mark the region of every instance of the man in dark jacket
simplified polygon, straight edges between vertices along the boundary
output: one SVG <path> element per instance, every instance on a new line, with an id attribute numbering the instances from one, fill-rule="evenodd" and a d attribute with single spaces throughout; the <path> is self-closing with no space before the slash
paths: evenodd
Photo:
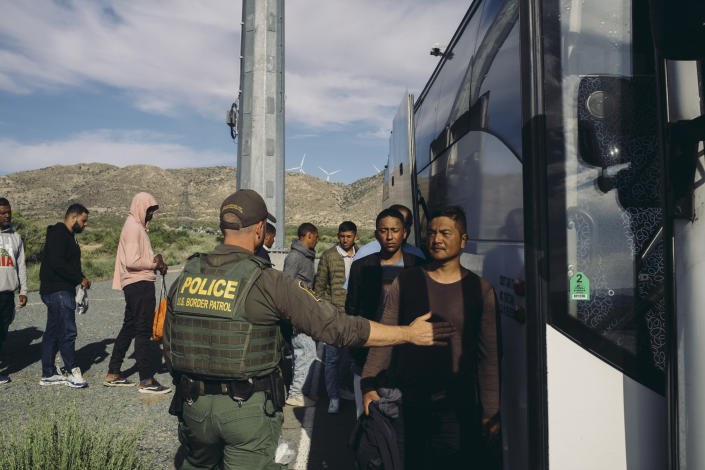
<path id="1" fill-rule="evenodd" d="M 386 300 L 386 293 L 396 277 L 403 269 L 422 264 L 423 260 L 401 249 L 406 237 L 406 232 L 403 215 L 397 210 L 389 208 L 379 213 L 376 219 L 376 225 L 375 236 L 381 247 L 380 251 L 353 261 L 348 280 L 348 288 L 344 311 L 349 315 L 361 316 L 376 322 L 381 317 Z M 354 361 L 355 377 L 354 382 L 357 413 L 359 417 L 362 413 L 362 395 L 360 387 L 360 375 L 369 349 L 363 348 L 351 350 Z"/>
<path id="2" fill-rule="evenodd" d="M 75 287 L 80 284 L 87 289 L 91 283 L 83 274 L 81 268 L 81 250 L 75 239 L 75 235 L 82 232 L 87 224 L 89 210 L 81 204 L 72 204 L 66 212 L 64 221 L 48 227 L 46 237 L 43 257 L 40 269 L 40 293 L 42 301 L 47 307 L 47 322 L 42 341 L 42 377 L 39 385 L 65 384 L 71 387 L 82 388 L 87 386 L 75 357 L 75 341 L 77 334 L 75 318 Z M 58 373 L 55 364 L 57 350 L 61 354 L 68 376 Z"/>
<path id="3" fill-rule="evenodd" d="M 433 261 L 428 265 L 407 270 L 400 274 L 391 287 L 381 322 L 390 325 L 405 325 L 430 311 L 434 317 L 453 324 L 457 329 L 446 344 L 422 350 L 413 347 L 373 348 L 370 352 L 363 370 L 362 386 L 366 411 L 371 402 L 379 401 L 380 397 L 376 390 L 389 382 L 401 389 L 403 400 L 404 440 L 406 469 L 467 468 L 485 469 L 494 468 L 485 459 L 481 436 L 484 424 L 493 439 L 499 431 L 496 425 L 499 408 L 499 366 L 495 296 L 491 283 L 462 267 L 459 260 L 467 241 L 465 214 L 459 207 L 451 206 L 435 214 L 429 221 L 427 247 Z"/>
<path id="4" fill-rule="evenodd" d="M 275 226 L 268 222 L 266 224 L 266 231 L 264 240 L 263 245 L 256 251 L 255 255 L 260 257 L 271 263 L 271 259 L 269 255 L 269 251 L 273 245 L 275 238 L 276 234 L 276 230 Z"/>
<path id="5" fill-rule="evenodd" d="M 313 288 L 314 272 L 315 247 L 318 241 L 318 230 L 312 223 L 302 223 L 297 230 L 298 239 L 292 242 L 291 249 L 284 262 L 283 272 L 297 280 L 302 287 Z M 315 401 L 303 395 L 303 388 L 307 380 L 311 366 L 316 357 L 316 345 L 312 338 L 304 333 L 299 333 L 294 335 L 292 339 L 294 368 L 292 382 L 290 387 L 289 396 L 285 402 L 291 406 L 313 406 Z"/>

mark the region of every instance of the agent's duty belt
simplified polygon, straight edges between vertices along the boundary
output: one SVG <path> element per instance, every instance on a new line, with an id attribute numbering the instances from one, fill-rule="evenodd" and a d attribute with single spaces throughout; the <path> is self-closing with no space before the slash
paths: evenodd
<path id="1" fill-rule="evenodd" d="M 198 386 L 198 396 L 211 395 L 230 395 L 232 390 L 249 390 L 250 394 L 261 391 L 267 391 L 271 389 L 271 381 L 269 375 L 262 377 L 254 377 L 248 380 L 242 381 L 209 381 L 193 380 L 194 388 Z"/>
<path id="2" fill-rule="evenodd" d="M 278 370 L 262 377 L 254 377 L 248 380 L 219 381 L 195 380 L 185 375 L 179 376 L 175 394 L 169 410 L 170 414 L 181 417 L 184 404 L 193 405 L 201 395 L 228 395 L 240 406 L 250 398 L 255 392 L 265 392 L 266 402 L 271 406 L 265 406 L 265 412 L 270 416 L 283 409 L 286 394 L 284 382 Z"/>

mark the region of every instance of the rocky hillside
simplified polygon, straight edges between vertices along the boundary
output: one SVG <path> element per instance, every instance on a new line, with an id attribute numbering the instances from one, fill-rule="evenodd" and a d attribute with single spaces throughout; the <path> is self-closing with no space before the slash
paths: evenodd
<path id="1" fill-rule="evenodd" d="M 93 163 L 51 167 L 0 176 L 0 187 L 13 206 L 27 216 L 36 219 L 58 220 L 70 203 L 79 202 L 87 206 L 93 214 L 125 215 L 133 195 L 140 191 L 147 191 L 153 194 L 159 203 L 163 215 L 186 220 L 203 221 L 216 221 L 217 209 L 224 198 L 235 189 L 236 169 L 232 167 L 216 167 L 173 169 L 164 169 L 147 165 L 136 165 L 122 168 L 106 164 Z M 336 226 L 343 220 L 349 219 L 366 228 L 373 228 L 375 216 L 381 208 L 382 174 L 365 178 L 348 185 L 330 182 L 309 175 L 286 172 L 286 225 L 297 225 L 305 221 L 324 226 Z"/>

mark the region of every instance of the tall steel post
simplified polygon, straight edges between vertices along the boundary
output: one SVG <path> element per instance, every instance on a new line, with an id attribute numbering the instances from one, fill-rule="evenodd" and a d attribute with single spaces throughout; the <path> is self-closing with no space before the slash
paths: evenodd
<path id="1" fill-rule="evenodd" d="M 237 188 L 253 189 L 262 195 L 270 212 L 277 218 L 276 228 L 277 232 L 274 249 L 284 250 L 285 218 L 284 198 L 285 194 L 284 179 L 285 170 L 284 85 L 284 0 L 242 0 L 242 18 L 239 103 L 237 177 Z"/>

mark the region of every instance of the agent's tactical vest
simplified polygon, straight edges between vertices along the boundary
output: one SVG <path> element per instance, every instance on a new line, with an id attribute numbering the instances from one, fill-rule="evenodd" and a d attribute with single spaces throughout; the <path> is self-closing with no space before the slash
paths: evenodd
<path id="1" fill-rule="evenodd" d="M 261 274 L 267 262 L 254 257 L 216 267 L 208 265 L 205 254 L 190 258 L 177 281 L 177 288 L 172 299 L 173 315 L 171 319 L 169 348 L 165 352 L 171 362 L 174 371 L 201 378 L 243 380 L 270 372 L 279 364 L 282 341 L 279 325 L 253 325 L 244 318 L 245 301 L 252 287 Z"/>

